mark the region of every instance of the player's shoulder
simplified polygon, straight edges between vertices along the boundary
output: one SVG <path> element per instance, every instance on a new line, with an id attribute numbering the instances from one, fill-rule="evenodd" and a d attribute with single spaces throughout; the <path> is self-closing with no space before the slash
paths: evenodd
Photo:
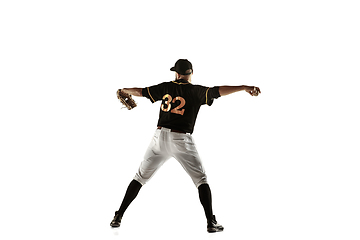
<path id="1" fill-rule="evenodd" d="M 162 88 L 170 85 L 172 83 L 170 82 L 160 82 L 160 83 L 150 86 L 150 88 Z"/>
<path id="2" fill-rule="evenodd" d="M 208 87 L 201 85 L 195 84 L 197 85 L 192 85 L 192 88 L 196 91 L 200 92 L 205 91 L 209 88 Z"/>

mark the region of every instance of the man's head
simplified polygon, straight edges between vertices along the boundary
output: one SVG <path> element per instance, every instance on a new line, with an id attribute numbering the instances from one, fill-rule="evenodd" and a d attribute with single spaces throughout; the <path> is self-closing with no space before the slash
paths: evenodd
<path id="1" fill-rule="evenodd" d="M 186 59 L 180 59 L 174 64 L 176 65 L 169 70 L 177 72 L 176 73 L 176 79 L 183 79 L 189 81 L 187 82 L 191 82 L 191 77 L 193 73 L 193 70 L 191 62 Z"/>

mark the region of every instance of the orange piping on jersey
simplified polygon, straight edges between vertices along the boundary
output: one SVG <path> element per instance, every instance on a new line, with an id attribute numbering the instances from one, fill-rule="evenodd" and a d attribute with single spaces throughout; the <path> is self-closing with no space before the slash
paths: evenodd
<path id="1" fill-rule="evenodd" d="M 191 84 L 189 83 L 185 83 L 173 81 L 172 82 L 180 85 L 183 84 Z"/>
<path id="2" fill-rule="evenodd" d="M 210 88 L 211 87 L 209 87 L 206 92 L 206 104 L 209 104 L 207 103 L 208 101 L 208 92 Z"/>
<path id="3" fill-rule="evenodd" d="M 151 95 L 149 89 L 149 87 L 147 87 L 148 92 L 150 97 L 151 97 L 152 101 L 155 102 L 155 101 Z"/>

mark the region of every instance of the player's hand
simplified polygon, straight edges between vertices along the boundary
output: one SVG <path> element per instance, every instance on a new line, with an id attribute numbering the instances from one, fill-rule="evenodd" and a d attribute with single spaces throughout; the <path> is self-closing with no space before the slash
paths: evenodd
<path id="1" fill-rule="evenodd" d="M 247 86 L 245 89 L 246 93 L 247 92 L 252 96 L 257 96 L 261 93 L 260 88 L 253 86 Z"/>

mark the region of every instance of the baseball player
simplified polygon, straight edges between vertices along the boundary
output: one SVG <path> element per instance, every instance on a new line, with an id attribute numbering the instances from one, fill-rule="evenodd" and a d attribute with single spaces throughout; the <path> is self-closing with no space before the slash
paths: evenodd
<path id="1" fill-rule="evenodd" d="M 249 86 L 232 86 L 206 87 L 199 85 L 193 85 L 191 80 L 193 73 L 193 68 L 191 63 L 186 59 L 179 59 L 170 70 L 175 71 L 176 80 L 169 82 L 165 82 L 152 86 L 144 88 L 124 88 L 119 91 L 139 97 L 146 97 L 153 103 L 161 101 L 159 118 L 156 131 L 137 172 L 134 178 L 129 185 L 126 192 L 122 203 L 119 209 L 110 223 L 111 227 L 119 227 L 124 213 L 130 204 L 136 197 L 141 188 L 169 158 L 175 158 L 182 166 L 191 178 L 194 184 L 198 189 L 200 201 L 204 209 L 207 222 L 207 231 L 211 233 L 223 231 L 224 227 L 217 223 L 215 216 L 212 209 L 212 201 L 211 192 L 203 165 L 194 143 L 192 135 L 198 112 L 201 106 L 205 104 L 212 106 L 214 99 L 233 93 L 240 91 L 247 91 L 251 96 L 256 96 L 261 93 L 259 87 Z"/>

